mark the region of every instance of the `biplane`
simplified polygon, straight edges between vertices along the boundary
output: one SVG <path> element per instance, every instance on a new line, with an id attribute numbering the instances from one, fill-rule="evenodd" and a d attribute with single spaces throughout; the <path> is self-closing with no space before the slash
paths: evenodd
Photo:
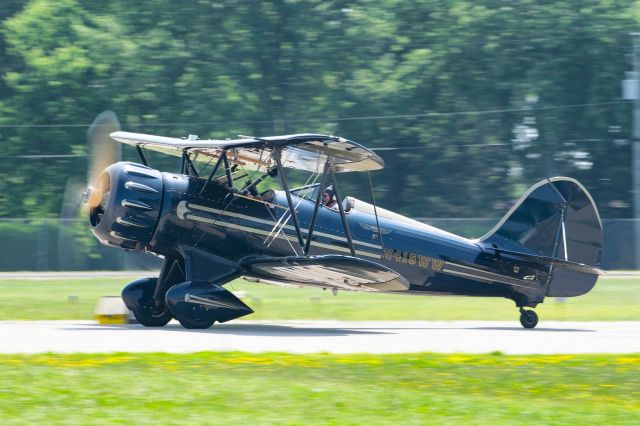
<path id="1" fill-rule="evenodd" d="M 231 140 L 201 140 L 194 136 L 175 138 L 117 131 L 110 136 L 117 141 L 135 147 L 141 163 L 119 162 L 107 167 L 83 195 L 93 234 L 104 244 L 118 248 L 155 254 L 164 260 L 158 277 L 141 278 L 125 286 L 121 297 L 141 325 L 152 327 L 165 326 L 173 317 L 185 328 L 202 329 L 252 313 L 252 309 L 223 286 L 238 277 L 257 282 L 287 286 L 311 286 L 326 289 L 420 295 L 458 295 L 508 298 L 516 303 L 523 328 L 534 328 L 539 318 L 533 309 L 547 297 L 573 297 L 589 292 L 598 280 L 603 237 L 601 220 L 591 195 L 578 181 L 565 177 L 550 178 L 533 185 L 488 234 L 473 240 L 449 233 L 377 206 L 369 175 L 372 203 L 353 197 L 343 197 L 336 177 L 342 173 L 367 173 L 384 167 L 383 159 L 366 147 L 344 138 L 317 134 L 302 134 L 266 137 L 241 137 Z M 179 173 L 161 172 L 148 166 L 146 149 L 182 157 Z M 308 172 L 309 179 L 303 186 L 292 188 L 286 172 L 292 169 Z M 266 188 L 269 183 L 282 189 Z"/>

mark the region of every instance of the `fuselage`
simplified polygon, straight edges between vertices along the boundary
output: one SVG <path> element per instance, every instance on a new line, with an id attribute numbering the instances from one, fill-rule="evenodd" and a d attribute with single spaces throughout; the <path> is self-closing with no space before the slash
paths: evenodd
<path id="1" fill-rule="evenodd" d="M 162 255 L 177 256 L 180 246 L 193 246 L 235 262 L 252 255 L 281 256 L 299 255 L 302 251 L 290 216 L 284 191 L 274 191 L 271 198 L 266 200 L 261 197 L 237 196 L 230 192 L 222 182 L 211 181 L 202 192 L 206 179 L 177 174 L 163 173 L 164 197 L 156 230 L 150 244 L 151 250 Z M 500 275 L 478 242 L 454 235 L 407 218 L 396 220 L 384 217 L 361 211 L 356 207 L 346 214 L 357 257 L 381 263 L 404 276 L 411 284 L 409 292 L 507 297 L 510 293 L 509 280 L 520 280 Z M 321 206 L 314 230 L 309 255 L 338 254 L 349 255 L 350 251 L 346 234 L 338 211 Z M 314 208 L 314 200 L 293 194 L 293 201 L 303 236 L 307 235 Z M 494 281 L 499 275 L 506 283 L 495 285 Z"/>
<path id="2" fill-rule="evenodd" d="M 104 195 L 100 205 L 91 209 L 90 216 L 93 232 L 103 243 L 125 249 L 150 252 L 171 259 L 184 259 L 185 249 L 195 248 L 238 265 L 252 257 L 274 257 L 301 256 L 303 252 L 283 191 L 268 190 L 257 196 L 240 195 L 237 190 L 231 190 L 224 179 L 208 179 L 181 174 L 165 173 L 134 163 L 117 163 L 106 169 L 101 178 Z M 345 215 L 354 245 L 356 257 L 378 263 L 400 274 L 409 284 L 409 288 L 401 293 L 507 297 L 514 300 L 525 298 L 530 305 L 544 300 L 548 274 L 542 265 L 498 254 L 493 246 L 482 241 L 466 239 L 383 209 L 374 210 L 370 204 L 356 202 L 355 206 Z M 320 205 L 307 256 L 334 254 L 350 256 L 351 252 L 340 212 Z M 315 197 L 296 190 L 290 192 L 304 243 L 307 238 L 315 206 Z M 356 288 L 345 285 L 347 290 L 360 290 Z M 246 277 L 253 278 L 248 270 Z"/>

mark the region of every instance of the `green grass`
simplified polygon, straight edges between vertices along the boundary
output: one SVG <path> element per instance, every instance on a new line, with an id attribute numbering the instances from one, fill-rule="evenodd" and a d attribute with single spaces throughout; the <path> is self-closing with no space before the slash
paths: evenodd
<path id="1" fill-rule="evenodd" d="M 550 425 L 583 425 L 587 424 L 640 425 L 640 355 L 614 356 L 583 355 L 573 356 L 436 355 L 430 354 L 394 355 L 312 355 L 217 353 L 198 353 L 186 355 L 152 354 L 0 356 L 0 417 L 4 424 L 150 424 L 241 424 L 426 425 L 430 424 L 503 425 L 541 424 Z"/>
<path id="2" fill-rule="evenodd" d="M 329 319 L 352 320 L 517 320 L 518 315 L 513 302 L 503 299 L 448 297 L 419 297 L 398 295 L 340 292 L 335 297 L 328 291 L 307 288 L 301 289 L 282 288 L 237 280 L 225 287 L 231 290 L 242 290 L 248 294 L 244 301 L 256 311 L 245 319 Z M 103 278 L 97 279 L 39 280 L 0 280 L 0 320 L 23 319 L 37 320 L 52 319 L 92 319 L 96 301 L 100 296 L 119 295 L 122 288 L 129 280 L 120 278 Z M 542 321 L 551 320 L 610 321 L 615 320 L 640 320 L 640 280 L 603 278 L 589 294 L 560 301 L 550 297 L 536 309 Z"/>

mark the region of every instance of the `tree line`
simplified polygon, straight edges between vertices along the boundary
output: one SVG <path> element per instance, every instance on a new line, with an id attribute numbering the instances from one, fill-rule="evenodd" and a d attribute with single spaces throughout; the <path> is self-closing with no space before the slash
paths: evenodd
<path id="1" fill-rule="evenodd" d="M 95 116 L 106 108 L 117 112 L 124 130 L 173 136 L 234 137 L 238 134 L 265 135 L 308 132 L 337 134 L 378 150 L 387 168 L 372 175 L 378 204 L 414 217 L 499 217 L 528 186 L 545 177 L 564 174 L 581 180 L 593 194 L 604 217 L 628 217 L 632 215 L 631 196 L 630 145 L 631 105 L 621 99 L 620 81 L 630 69 L 631 33 L 639 28 L 640 4 L 618 0 L 553 1 L 450 0 L 316 1 L 286 0 L 244 2 L 203 0 L 196 2 L 100 0 L 3 0 L 0 11 L 0 217 L 57 217 L 67 179 L 87 174 L 86 130 Z M 344 178 L 345 192 L 357 195 L 368 191 L 368 178 L 358 174 Z M 25 158 L 21 155 L 78 155 L 59 158 Z M 133 152 L 125 150 L 124 156 L 133 159 Z"/>

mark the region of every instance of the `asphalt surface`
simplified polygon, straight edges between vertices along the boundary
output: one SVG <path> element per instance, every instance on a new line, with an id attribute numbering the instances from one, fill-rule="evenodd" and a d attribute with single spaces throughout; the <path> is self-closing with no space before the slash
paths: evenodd
<path id="1" fill-rule="evenodd" d="M 354 322 L 328 321 L 236 321 L 225 324 L 217 324 L 206 330 L 187 330 L 173 322 L 162 328 L 146 328 L 137 324 L 117 325 L 99 325 L 95 321 L 0 321 L 0 353 L 32 353 L 55 352 L 64 353 L 129 352 L 159 352 L 182 353 L 201 351 L 231 351 L 309 353 L 325 352 L 332 353 L 401 353 L 424 352 L 449 353 L 453 352 L 484 353 L 498 351 L 509 354 L 640 353 L 640 322 L 564 322 L 542 321 L 534 330 L 525 330 L 516 322 L 472 321 L 438 322 L 410 321 L 376 321 Z"/>

